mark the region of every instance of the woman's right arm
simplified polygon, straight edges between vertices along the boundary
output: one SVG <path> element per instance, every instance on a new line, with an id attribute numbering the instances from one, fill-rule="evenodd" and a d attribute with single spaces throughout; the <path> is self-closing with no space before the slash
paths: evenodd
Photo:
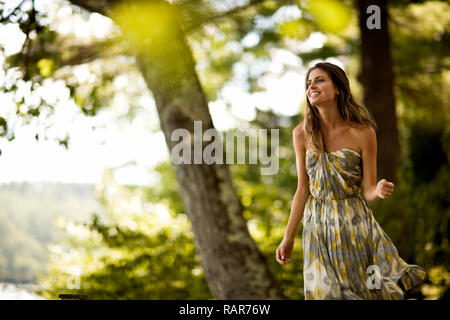
<path id="1" fill-rule="evenodd" d="M 293 132 L 293 142 L 296 155 L 296 163 L 298 175 L 298 185 L 292 203 L 291 211 L 289 219 L 282 242 L 278 247 L 276 251 L 276 259 L 278 263 L 284 265 L 290 262 L 290 258 L 294 245 L 294 240 L 300 224 L 303 217 L 303 213 L 306 201 L 310 193 L 309 190 L 309 179 L 305 167 L 305 138 L 302 123 L 301 125 L 296 126 Z"/>
<path id="2" fill-rule="evenodd" d="M 302 219 L 305 205 L 307 199 L 310 194 L 309 187 L 309 180 L 305 166 L 305 155 L 306 151 L 305 144 L 305 136 L 302 124 L 298 124 L 293 131 L 293 142 L 296 155 L 296 164 L 298 176 L 298 184 L 297 189 L 293 198 L 289 220 L 285 232 L 283 241 L 293 242 Z"/>

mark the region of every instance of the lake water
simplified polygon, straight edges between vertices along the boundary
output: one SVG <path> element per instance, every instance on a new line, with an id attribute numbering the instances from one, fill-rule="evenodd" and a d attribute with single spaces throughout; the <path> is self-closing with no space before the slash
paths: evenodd
<path id="1" fill-rule="evenodd" d="M 45 299 L 34 294 L 32 290 L 33 285 L 19 285 L 11 283 L 0 283 L 0 300 L 43 300 Z"/>

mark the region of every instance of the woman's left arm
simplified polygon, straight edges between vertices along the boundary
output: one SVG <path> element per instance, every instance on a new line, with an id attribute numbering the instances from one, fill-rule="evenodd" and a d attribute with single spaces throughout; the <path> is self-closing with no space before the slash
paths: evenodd
<path id="1" fill-rule="evenodd" d="M 362 139 L 362 148 L 363 174 L 363 179 L 364 197 L 369 202 L 375 201 L 379 198 L 384 199 L 388 198 L 392 193 L 394 188 L 394 184 L 383 179 L 376 183 L 377 175 L 377 143 L 375 130 L 370 126 L 363 130 Z"/>

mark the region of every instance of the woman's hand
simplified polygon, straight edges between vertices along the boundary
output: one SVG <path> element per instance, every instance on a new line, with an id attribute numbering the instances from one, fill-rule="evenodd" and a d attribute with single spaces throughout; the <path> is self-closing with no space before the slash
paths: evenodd
<path id="1" fill-rule="evenodd" d="M 276 258 L 277 262 L 283 265 L 287 264 L 291 261 L 290 256 L 292 252 L 294 245 L 294 241 L 289 241 L 285 239 L 283 239 L 283 240 L 276 250 Z"/>
<path id="2" fill-rule="evenodd" d="M 379 181 L 376 188 L 376 196 L 382 199 L 387 199 L 392 193 L 394 188 L 394 184 L 390 182 L 389 182 L 385 179 L 383 179 Z"/>

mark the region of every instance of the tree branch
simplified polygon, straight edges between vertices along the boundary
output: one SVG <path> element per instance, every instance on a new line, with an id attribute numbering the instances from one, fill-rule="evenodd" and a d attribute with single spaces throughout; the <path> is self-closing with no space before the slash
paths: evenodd
<path id="1" fill-rule="evenodd" d="M 15 7 L 13 11 L 5 17 L 3 17 L 0 19 L 0 23 L 6 22 L 23 4 L 26 0 L 22 0 L 17 7 Z"/>
<path id="2" fill-rule="evenodd" d="M 218 14 L 207 17 L 206 17 L 200 21 L 188 25 L 184 28 L 184 32 L 188 33 L 206 23 L 226 17 L 234 14 L 265 1 L 266 0 L 250 0 L 248 4 L 242 6 L 236 7 L 233 9 L 226 11 L 218 13 Z"/>
<path id="3" fill-rule="evenodd" d="M 248 4 L 241 6 L 235 8 L 230 10 L 218 13 L 217 14 L 205 17 L 199 21 L 193 22 L 186 25 L 183 29 L 186 33 L 190 32 L 197 28 L 206 23 L 226 17 L 235 14 L 248 8 L 259 4 L 264 2 L 266 0 L 250 0 Z M 119 2 L 119 0 L 68 0 L 73 4 L 85 9 L 91 12 L 96 12 L 101 14 L 107 16 L 107 12 L 110 7 Z M 182 10 L 183 10 L 183 4 L 174 3 L 173 5 Z M 127 0 L 130 4 L 137 1 Z"/>
<path id="4" fill-rule="evenodd" d="M 94 12 L 107 16 L 107 12 L 110 7 L 116 3 L 120 1 L 116 0 L 69 0 L 71 3 L 84 9 L 85 9 L 90 12 Z"/>
<path id="5" fill-rule="evenodd" d="M 69 51 L 71 52 L 70 56 L 66 57 L 60 59 L 59 63 L 59 67 L 72 66 L 87 63 L 97 59 L 103 58 L 111 56 L 122 55 L 126 55 L 126 51 L 123 45 L 116 45 L 116 39 L 107 39 L 109 40 L 95 42 L 87 45 L 75 46 L 71 47 Z"/>

